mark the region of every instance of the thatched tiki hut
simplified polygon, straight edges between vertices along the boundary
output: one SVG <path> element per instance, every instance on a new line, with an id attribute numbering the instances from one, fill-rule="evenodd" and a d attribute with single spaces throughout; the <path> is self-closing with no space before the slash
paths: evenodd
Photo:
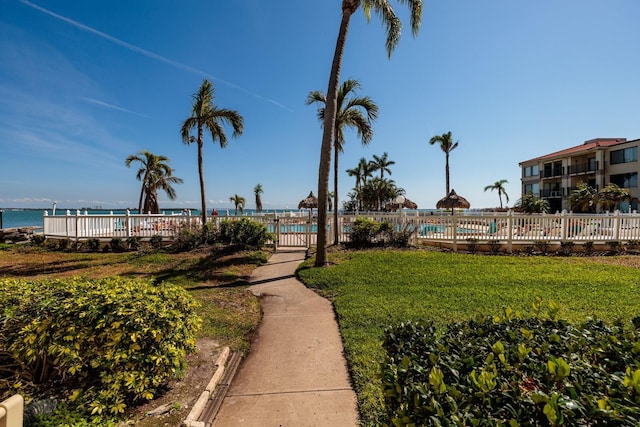
<path id="1" fill-rule="evenodd" d="M 448 195 L 437 202 L 436 207 L 438 209 L 451 209 L 452 215 L 454 209 L 466 209 L 470 208 L 470 204 L 464 197 L 457 195 L 453 188 Z"/>
<path id="2" fill-rule="evenodd" d="M 307 197 L 305 199 L 301 200 L 298 206 L 298 209 L 308 209 L 313 210 L 313 209 L 318 207 L 318 200 L 316 196 L 315 197 L 312 191 L 311 191 Z"/>
<path id="3" fill-rule="evenodd" d="M 414 202 L 407 198 L 405 198 L 403 205 L 404 208 L 411 209 L 418 209 L 418 205 Z"/>

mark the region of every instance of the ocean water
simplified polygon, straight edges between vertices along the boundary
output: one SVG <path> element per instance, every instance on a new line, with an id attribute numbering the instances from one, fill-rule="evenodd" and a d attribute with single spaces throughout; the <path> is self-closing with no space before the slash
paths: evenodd
<path id="1" fill-rule="evenodd" d="M 45 209 L 22 209 L 0 208 L 2 211 L 2 222 L 0 228 L 11 228 L 32 226 L 42 228 L 43 226 L 43 217 Z M 91 209 L 87 211 L 89 215 L 106 215 L 111 213 L 121 215 L 125 215 L 126 209 L 103 210 Z M 221 209 L 215 208 L 220 216 L 233 216 L 235 213 L 234 209 Z M 263 213 L 278 213 L 293 212 L 291 209 L 272 209 L 268 210 L 263 210 Z M 168 209 L 166 210 L 161 210 L 162 213 L 179 215 L 183 209 Z M 57 209 L 56 210 L 56 216 L 66 214 L 67 209 Z M 256 211 L 252 209 L 244 209 L 244 215 L 253 215 Z M 199 209 L 190 209 L 192 217 L 200 215 Z M 70 210 L 71 215 L 76 215 L 76 209 Z M 138 210 L 133 210 L 129 212 L 136 215 Z M 53 214 L 51 209 L 47 209 L 49 215 Z M 81 214 L 84 214 L 84 210 L 80 210 Z"/>
<path id="2" fill-rule="evenodd" d="M 23 209 L 1 208 L 2 214 L 2 221 L 0 228 L 11 228 L 31 226 L 43 228 L 43 217 L 45 209 Z M 126 209 L 116 209 L 112 210 L 102 209 L 89 209 L 88 215 L 107 215 L 111 213 L 121 215 L 125 215 Z M 299 216 L 301 211 L 290 209 L 271 209 L 267 210 L 263 210 L 263 213 L 272 213 L 285 214 L 291 212 L 295 213 Z M 220 216 L 231 216 L 235 215 L 234 209 L 216 208 Z M 179 215 L 183 209 L 168 209 L 166 210 L 161 210 L 162 213 Z M 257 212 L 253 209 L 244 209 L 244 215 L 251 216 Z M 56 216 L 66 214 L 67 209 L 57 209 L 56 210 Z M 190 209 L 192 216 L 199 216 L 199 210 L 197 209 Z M 71 209 L 69 214 L 76 215 L 76 209 Z M 415 213 L 415 211 L 405 210 L 406 214 Z M 432 210 L 418 210 L 422 214 Z M 138 210 L 133 210 L 129 212 L 136 215 Z M 47 209 L 49 215 L 53 214 L 51 209 Z M 84 214 L 85 210 L 80 210 L 81 214 Z"/>

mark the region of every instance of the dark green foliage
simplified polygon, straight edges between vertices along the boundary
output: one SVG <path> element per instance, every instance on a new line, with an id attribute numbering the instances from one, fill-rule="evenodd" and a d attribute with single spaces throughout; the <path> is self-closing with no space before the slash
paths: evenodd
<path id="1" fill-rule="evenodd" d="M 588 255 L 592 254 L 594 250 L 594 242 L 592 241 L 586 241 L 585 243 L 584 241 L 583 248 L 584 252 Z"/>
<path id="2" fill-rule="evenodd" d="M 386 425 L 401 426 L 417 425 L 454 426 L 636 426 L 640 424 L 640 332 L 637 328 L 640 319 L 634 319 L 635 324 L 625 328 L 620 324 L 609 326 L 598 320 L 592 320 L 578 326 L 556 319 L 557 307 L 551 304 L 548 311 L 542 315 L 538 299 L 534 305 L 534 318 L 522 318 L 506 308 L 503 317 L 490 317 L 449 325 L 440 337 L 433 325 L 408 322 L 386 329 L 383 346 L 387 354 L 381 372 L 386 414 Z"/>
<path id="3" fill-rule="evenodd" d="M 501 248 L 501 244 L 500 241 L 496 240 L 490 240 L 488 243 L 489 248 L 491 253 L 494 255 L 498 254 Z"/>
<path id="4" fill-rule="evenodd" d="M 534 245 L 537 250 L 543 254 L 547 254 L 549 249 L 549 241 L 544 240 L 534 241 Z"/>
<path id="5" fill-rule="evenodd" d="M 162 249 L 163 245 L 163 239 L 161 235 L 157 234 L 153 236 L 152 236 L 149 241 L 151 245 L 154 249 L 158 250 Z"/>
<path id="6" fill-rule="evenodd" d="M 141 240 L 140 236 L 129 236 L 126 241 L 128 249 L 133 251 L 137 251 L 140 247 L 140 244 Z"/>
<path id="7" fill-rule="evenodd" d="M 31 241 L 33 245 L 38 246 L 43 246 L 46 239 L 44 235 L 42 234 L 33 234 L 31 238 Z"/>
<path id="8" fill-rule="evenodd" d="M 193 300 L 183 288 L 164 283 L 158 287 L 150 281 L 115 278 L 94 280 L 74 279 L 35 281 L 0 279 L 0 323 L 2 329 L 0 343 L 0 400 L 16 391 L 26 395 L 40 395 L 53 387 L 69 391 L 63 397 L 75 408 L 86 413 L 120 415 L 130 404 L 153 399 L 171 379 L 181 375 L 185 367 L 186 353 L 195 350 L 194 334 L 200 325 Z"/>
<path id="9" fill-rule="evenodd" d="M 99 251 L 100 247 L 100 240 L 97 238 L 91 238 L 87 240 L 87 246 L 88 250 L 92 252 L 96 252 Z"/>
<path id="10" fill-rule="evenodd" d="M 112 238 L 110 242 L 110 247 L 113 252 L 122 252 L 126 249 L 125 248 L 123 241 L 121 238 L 115 237 L 117 238 Z"/>
<path id="11" fill-rule="evenodd" d="M 180 227 L 177 235 L 171 245 L 171 251 L 176 252 L 184 252 L 192 250 L 199 246 L 202 241 L 202 237 L 203 233 L 197 229 L 189 227 L 188 224 Z"/>
<path id="12" fill-rule="evenodd" d="M 62 239 L 57 241 L 57 249 L 61 251 L 65 251 L 69 249 L 70 244 L 70 240 L 68 239 Z"/>
<path id="13" fill-rule="evenodd" d="M 407 224 L 396 229 L 392 223 L 388 222 L 379 222 L 362 217 L 359 217 L 354 221 L 350 235 L 350 245 L 355 248 L 380 247 L 384 246 L 405 247 L 409 246 L 410 239 L 414 231 L 413 225 Z"/>
<path id="14" fill-rule="evenodd" d="M 560 244 L 560 251 L 559 249 L 560 254 L 567 256 L 570 256 L 573 252 L 574 246 L 575 246 L 574 242 L 570 241 L 562 241 Z"/>
<path id="15" fill-rule="evenodd" d="M 246 218 L 241 218 L 238 220 L 223 220 L 220 224 L 220 239 L 222 243 L 247 248 L 253 248 L 260 249 L 270 241 L 275 241 L 275 235 L 269 232 L 266 225 Z"/>
<path id="16" fill-rule="evenodd" d="M 630 240 L 627 242 L 626 249 L 627 251 L 632 252 L 636 252 L 640 247 L 640 240 Z"/>
<path id="17" fill-rule="evenodd" d="M 617 241 L 608 241 L 607 244 L 609 247 L 609 252 L 614 255 L 619 253 L 621 251 L 622 247 L 621 242 Z"/>
<path id="18" fill-rule="evenodd" d="M 467 243 L 467 248 L 470 253 L 475 254 L 478 252 L 479 248 L 479 240 L 476 238 L 468 238 L 466 239 Z"/>

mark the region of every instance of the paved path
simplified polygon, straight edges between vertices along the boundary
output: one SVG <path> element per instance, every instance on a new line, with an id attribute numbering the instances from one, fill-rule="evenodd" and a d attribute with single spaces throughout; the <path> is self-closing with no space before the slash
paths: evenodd
<path id="1" fill-rule="evenodd" d="M 356 397 L 349 380 L 340 334 L 330 302 L 308 289 L 295 278 L 295 269 L 304 259 L 305 249 L 284 249 L 273 254 L 268 263 L 256 269 L 251 277 L 251 291 L 261 297 L 263 318 L 249 354 L 234 379 L 213 424 L 216 427 L 240 426 L 273 427 L 296 427 L 313 426 L 350 427 L 358 425 Z"/>

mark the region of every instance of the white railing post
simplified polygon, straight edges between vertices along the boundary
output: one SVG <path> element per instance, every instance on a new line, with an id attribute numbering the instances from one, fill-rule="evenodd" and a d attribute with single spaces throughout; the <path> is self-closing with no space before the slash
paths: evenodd
<path id="1" fill-rule="evenodd" d="M 125 225 L 126 229 L 127 237 L 131 237 L 132 236 L 131 221 L 130 214 L 130 210 L 128 209 L 126 209 L 125 214 Z"/>
<path id="2" fill-rule="evenodd" d="M 0 426 L 5 427 L 22 427 L 24 422 L 24 399 L 19 393 L 8 398 L 0 403 Z"/>
<path id="3" fill-rule="evenodd" d="M 453 248 L 452 248 L 454 252 L 457 252 L 457 213 L 453 213 L 455 214 L 452 214 L 452 226 L 453 244 Z"/>
<path id="4" fill-rule="evenodd" d="M 66 211 L 65 228 L 65 233 L 67 240 L 70 236 L 69 229 L 70 228 L 69 224 L 70 216 L 71 215 L 70 210 L 68 210 Z"/>
<path id="5" fill-rule="evenodd" d="M 619 240 L 620 232 L 620 227 L 621 219 L 620 212 L 621 211 L 617 210 L 614 213 L 614 217 L 613 222 L 614 220 L 613 233 L 613 240 L 615 241 Z"/>
<path id="6" fill-rule="evenodd" d="M 510 209 L 507 213 L 507 251 L 508 253 L 512 253 L 513 235 L 513 228 L 514 230 L 513 221 L 513 213 Z"/>
<path id="7" fill-rule="evenodd" d="M 76 210 L 75 221 L 75 239 L 76 243 L 78 242 L 79 230 L 79 224 L 80 214 L 80 210 Z"/>

